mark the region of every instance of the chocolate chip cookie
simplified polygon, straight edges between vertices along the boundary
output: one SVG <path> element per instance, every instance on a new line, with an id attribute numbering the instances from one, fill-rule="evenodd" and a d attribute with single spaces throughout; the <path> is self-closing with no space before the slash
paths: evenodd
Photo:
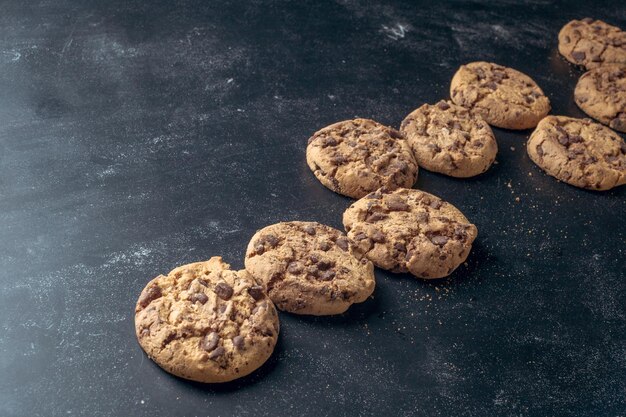
<path id="1" fill-rule="evenodd" d="M 595 20 L 591 18 L 586 18 L 581 20 L 572 20 L 562 28 L 558 36 L 559 41 L 558 48 L 560 53 L 569 61 L 574 64 L 583 66 L 589 69 L 595 68 L 605 64 L 616 63 L 626 64 L 626 33 L 619 28 L 608 24 L 600 20 Z"/>
<path id="2" fill-rule="evenodd" d="M 574 95 L 576 104 L 587 114 L 604 124 L 614 129 L 622 132 L 626 132 L 626 64 L 624 65 L 604 65 L 589 71 L 581 76 L 576 87 Z"/>
<path id="3" fill-rule="evenodd" d="M 355 198 L 359 198 L 383 186 L 390 188 L 412 187 L 417 177 L 418 166 L 406 140 L 397 130 L 367 119 L 355 119 L 336 123 L 318 131 L 309 139 L 306 154 L 307 162 L 310 168 L 323 185 L 340 194 Z"/>
<path id="4" fill-rule="evenodd" d="M 151 359 L 168 372 L 183 378 L 206 383 L 226 382 L 246 375 L 257 369 L 269 358 L 275 347 L 279 331 L 278 315 L 274 306 L 262 287 L 245 271 L 234 271 L 219 257 L 214 257 L 207 261 L 185 265 L 172 270 L 167 276 L 161 275 L 149 282 L 140 295 L 135 310 L 135 328 L 139 343 Z"/>
<path id="5" fill-rule="evenodd" d="M 359 251 L 364 253 L 378 267 L 395 272 L 409 272 L 417 277 L 430 279 L 444 277 L 450 274 L 467 258 L 473 242 L 477 235 L 477 228 L 454 206 L 429 193 L 413 189 L 398 189 L 393 191 L 379 190 L 355 202 L 344 212 L 343 223 L 349 237 Z"/>
<path id="6" fill-rule="evenodd" d="M 550 110 L 550 102 L 536 83 L 528 76 L 516 70 L 488 62 L 473 62 L 461 66 L 454 76 L 451 82 L 450 93 L 453 102 L 470 110 L 484 119 L 489 125 L 510 129 L 526 129 L 535 127 L 540 120 L 547 115 Z"/>
<path id="7" fill-rule="evenodd" d="M 496 140 L 490 127 L 480 116 L 472 114 L 465 108 L 448 101 L 441 101 L 435 105 L 425 104 L 412 112 L 404 119 L 401 125 L 401 131 L 407 138 L 419 165 L 428 170 L 441 173 L 455 177 L 471 177 L 486 171 L 491 165 L 495 159 L 497 148 Z"/>
<path id="8" fill-rule="evenodd" d="M 375 285 L 375 280 L 372 263 L 355 250 L 345 235 L 338 230 L 318 223 L 293 221 L 280 223 L 268 226 L 258 231 L 252 238 L 248 246 L 245 258 L 245 269 L 262 284 L 271 298 L 279 309 L 297 314 L 328 315 L 344 313 L 352 304 L 365 301 L 373 292 Z"/>
<path id="9" fill-rule="evenodd" d="M 527 143 L 527 150 L 530 157 L 536 164 L 550 175 L 569 184 L 579 187 L 594 190 L 607 190 L 626 183 L 626 145 L 620 136 L 605 126 L 595 123 L 588 119 L 579 119 L 562 116 L 548 116 L 540 122 Z"/>

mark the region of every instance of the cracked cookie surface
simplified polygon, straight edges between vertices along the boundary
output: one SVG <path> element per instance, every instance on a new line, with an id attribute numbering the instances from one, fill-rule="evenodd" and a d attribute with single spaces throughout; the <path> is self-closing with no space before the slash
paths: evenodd
<path id="1" fill-rule="evenodd" d="M 263 284 L 270 297 L 279 309 L 297 314 L 328 315 L 344 313 L 352 304 L 365 301 L 374 291 L 375 281 L 372 263 L 355 250 L 345 235 L 340 231 L 331 227 L 314 222 L 293 221 L 274 224 L 261 229 L 252 238 L 246 251 L 245 265 L 248 272 Z"/>
<path id="2" fill-rule="evenodd" d="M 559 52 L 571 63 L 583 66 L 589 69 L 595 68 L 605 64 L 617 63 L 626 64 L 626 32 L 615 26 L 610 25 L 600 20 L 595 20 L 591 18 L 586 18 L 581 20 L 573 20 L 567 23 L 560 31 L 558 37 L 559 41 L 558 46 Z"/>
<path id="3" fill-rule="evenodd" d="M 207 261 L 189 264 L 174 269 L 167 275 L 160 275 L 149 282 L 141 293 L 135 308 L 135 328 L 139 343 L 151 359 L 168 372 L 183 378 L 206 383 L 225 382 L 247 375 L 261 366 L 271 355 L 277 341 L 279 330 L 278 316 L 275 307 L 261 286 L 245 271 L 234 271 L 219 257 L 214 257 Z"/>
<path id="4" fill-rule="evenodd" d="M 417 178 L 418 166 L 406 140 L 397 130 L 368 119 L 355 119 L 335 123 L 316 132 L 309 140 L 306 153 L 307 164 L 321 183 L 328 188 L 340 194 L 355 198 L 359 198 L 383 186 L 391 189 L 401 187 L 412 187 Z"/>
<path id="5" fill-rule="evenodd" d="M 588 119 L 579 119 L 562 116 L 549 116 L 541 121 L 530 137 L 527 144 L 527 151 L 530 157 L 536 164 L 550 175 L 566 183 L 582 188 L 594 190 L 607 190 L 626 183 L 626 145 L 620 136 L 605 126 L 595 123 Z"/>
<path id="6" fill-rule="evenodd" d="M 497 144 L 491 128 L 480 116 L 471 114 L 469 110 L 451 102 L 443 100 L 434 105 L 425 104 L 412 112 L 402 121 L 401 131 L 407 138 L 419 166 L 431 171 L 437 172 L 456 177 L 471 177 L 484 172 L 491 166 L 497 153 Z"/>
<path id="7" fill-rule="evenodd" d="M 398 189 L 391 192 L 377 191 L 355 202 L 344 212 L 343 223 L 349 237 L 360 252 L 364 253 L 378 267 L 395 272 L 409 272 L 417 277 L 430 279 L 444 277 L 450 274 L 467 258 L 473 242 L 477 235 L 477 228 L 454 206 L 429 193 L 413 189 Z"/>
<path id="8" fill-rule="evenodd" d="M 622 132 L 626 132 L 626 64 L 622 65 L 606 65 L 589 71 L 581 76 L 577 84 L 574 95 L 576 104 L 586 113 L 590 116 L 604 124 L 614 129 Z"/>
<path id="9" fill-rule="evenodd" d="M 455 74 L 451 82 L 450 91 L 452 101 L 456 104 L 467 108 L 484 119 L 489 125 L 510 129 L 526 129 L 535 127 L 540 120 L 547 115 L 550 110 L 550 102 L 541 89 L 530 77 L 516 70 L 492 63 L 484 62 L 473 62 L 461 66 Z"/>

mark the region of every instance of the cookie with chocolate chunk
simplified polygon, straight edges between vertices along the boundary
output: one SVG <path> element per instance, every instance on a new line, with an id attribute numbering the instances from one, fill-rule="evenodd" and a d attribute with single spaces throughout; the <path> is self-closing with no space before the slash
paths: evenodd
<path id="1" fill-rule="evenodd" d="M 526 129 L 535 127 L 540 120 L 547 115 L 550 110 L 550 102 L 541 89 L 530 77 L 516 70 L 492 63 L 486 62 L 473 62 L 461 66 L 455 74 L 451 82 L 450 93 L 453 102 L 470 110 L 481 117 L 489 124 L 498 127 L 509 129 Z"/>
<path id="2" fill-rule="evenodd" d="M 527 151 L 532 161 L 550 175 L 566 183 L 582 188 L 593 190 L 607 190 L 626 183 L 626 145 L 620 136 L 605 126 L 595 123 L 588 119 L 579 119 L 562 116 L 548 116 L 540 122 L 536 129 L 531 135 L 527 144 Z"/>
<path id="3" fill-rule="evenodd" d="M 606 65 L 593 69 L 582 75 L 577 84 L 574 95 L 576 104 L 586 113 L 590 116 L 604 124 L 614 129 L 622 132 L 626 132 L 626 64 L 622 65 Z"/>
<path id="4" fill-rule="evenodd" d="M 373 292 L 375 285 L 375 280 L 372 263 L 356 251 L 344 234 L 334 228 L 314 222 L 293 221 L 280 223 L 268 226 L 258 231 L 251 239 L 246 252 L 245 261 L 246 270 L 264 287 L 272 300 L 279 309 L 297 314 L 328 315 L 344 313 L 352 304 L 365 301 Z"/>
<path id="5" fill-rule="evenodd" d="M 378 267 L 395 272 L 409 272 L 417 277 L 429 279 L 445 277 L 450 274 L 467 258 L 473 242 L 477 235 L 477 228 L 454 206 L 429 193 L 413 189 L 397 189 L 390 192 L 379 190 L 355 202 L 344 212 L 343 223 L 349 237 L 359 251 L 364 253 Z"/>
<path id="6" fill-rule="evenodd" d="M 401 187 L 412 187 L 417 177 L 418 166 L 406 140 L 397 130 L 367 119 L 355 119 L 336 123 L 318 131 L 309 139 L 306 154 L 307 164 L 323 185 L 340 194 L 355 198 L 359 198 L 383 186 L 391 189 Z"/>
<path id="7" fill-rule="evenodd" d="M 465 108 L 443 100 L 434 105 L 425 104 L 412 112 L 402 121 L 401 132 L 406 136 L 415 156 L 419 166 L 432 171 L 460 178 L 475 176 L 486 171 L 494 161 L 497 151 L 497 144 L 491 128 L 480 116 L 472 114 Z"/>
<path id="8" fill-rule="evenodd" d="M 245 376 L 260 367 L 271 355 L 276 344 L 279 331 L 278 315 L 273 304 L 261 286 L 245 271 L 234 271 L 219 257 L 214 257 L 207 261 L 189 264 L 174 269 L 167 275 L 160 275 L 149 282 L 140 295 L 135 308 L 135 328 L 139 344 L 152 360 L 168 372 L 180 377 L 196 381 L 209 383 L 226 382 Z"/>
<path id="9" fill-rule="evenodd" d="M 573 20 L 567 23 L 561 30 L 558 36 L 558 50 L 568 61 L 574 64 L 583 66 L 588 69 L 596 68 L 602 65 L 614 63 L 626 64 L 626 32 L 615 26 L 610 25 L 600 20 L 595 20 L 591 18 L 585 18 L 581 20 Z"/>

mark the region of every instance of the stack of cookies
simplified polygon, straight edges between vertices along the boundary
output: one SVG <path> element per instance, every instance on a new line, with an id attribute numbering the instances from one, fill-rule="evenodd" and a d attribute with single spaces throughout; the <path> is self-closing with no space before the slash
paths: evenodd
<path id="1" fill-rule="evenodd" d="M 461 66 L 451 80 L 450 99 L 423 105 L 405 117 L 398 130 L 364 118 L 339 122 L 317 131 L 309 140 L 305 156 L 309 167 L 322 184 L 337 193 L 356 199 L 344 212 L 343 223 L 346 233 L 316 222 L 294 221 L 274 224 L 257 231 L 248 244 L 245 257 L 245 270 L 235 271 L 219 257 L 179 267 L 150 281 L 141 293 L 135 309 L 136 333 L 141 346 L 155 362 L 172 374 L 192 380 L 209 383 L 230 381 L 253 372 L 271 356 L 279 334 L 278 310 L 296 314 L 329 315 L 344 313 L 352 304 L 366 301 L 373 293 L 375 286 L 374 266 L 397 273 L 409 273 L 424 280 L 446 277 L 467 259 L 478 230 L 456 207 L 432 194 L 412 188 L 416 181 L 419 167 L 452 177 L 467 178 L 486 172 L 495 160 L 498 147 L 491 126 L 508 129 L 535 129 L 526 145 L 531 159 L 548 173 L 573 185 L 602 191 L 626 183 L 626 146 L 622 138 L 608 128 L 590 120 L 548 115 L 551 103 L 538 85 L 528 76 L 516 70 L 489 62 L 474 62 Z M 603 22 L 585 19 L 568 23 L 559 34 L 559 51 L 569 60 L 591 70 L 580 78 L 575 95 L 576 102 L 585 112 L 613 129 L 626 131 L 626 35 L 622 31 Z"/>

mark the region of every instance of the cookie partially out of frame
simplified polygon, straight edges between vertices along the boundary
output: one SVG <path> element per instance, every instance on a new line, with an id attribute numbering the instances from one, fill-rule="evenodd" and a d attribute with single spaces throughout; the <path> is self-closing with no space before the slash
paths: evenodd
<path id="1" fill-rule="evenodd" d="M 603 125 L 595 123 L 588 119 L 579 119 L 562 116 L 548 116 L 540 122 L 536 129 L 531 135 L 527 144 L 527 151 L 530 157 L 536 164 L 550 175 L 566 183 L 582 188 L 594 190 L 607 190 L 626 183 L 626 145 L 619 135 Z"/>
<path id="2" fill-rule="evenodd" d="M 477 235 L 477 228 L 454 206 L 429 193 L 413 189 L 397 189 L 390 192 L 379 190 L 355 202 L 344 212 L 343 223 L 349 237 L 360 252 L 364 253 L 378 267 L 395 272 L 409 272 L 417 277 L 429 279 L 445 277 L 450 274 L 467 258 L 473 242 Z"/>
<path id="3" fill-rule="evenodd" d="M 559 52 L 569 61 L 574 64 L 583 66 L 588 69 L 596 68 L 602 65 L 614 63 L 626 64 L 626 32 L 615 26 L 610 25 L 600 20 L 595 20 L 591 18 L 585 18 L 581 20 L 573 20 L 567 23 L 561 30 L 558 36 L 559 41 L 558 46 Z"/>
<path id="4" fill-rule="evenodd" d="M 497 153 L 497 144 L 491 128 L 480 116 L 472 114 L 469 110 L 451 102 L 443 100 L 434 105 L 425 104 L 412 112 L 404 119 L 401 125 L 401 131 L 406 137 L 413 151 L 419 166 L 431 171 L 462 178 L 474 176 L 486 171 L 494 161 Z"/>
<path id="5" fill-rule="evenodd" d="M 355 119 L 335 123 L 316 132 L 309 140 L 306 152 L 307 164 L 321 183 L 330 189 L 340 194 L 355 198 L 359 198 L 383 186 L 391 189 L 401 187 L 412 187 L 417 178 L 418 166 L 406 140 L 397 130 L 368 119 Z"/>
<path id="6" fill-rule="evenodd" d="M 576 104 L 586 113 L 595 119 L 617 131 L 626 132 L 626 64 L 622 65 L 617 65 L 606 65 L 593 69 L 582 75 L 577 84 L 574 95 Z"/>
<path id="7" fill-rule="evenodd" d="M 535 127 L 539 121 L 550 112 L 550 102 L 541 89 L 530 77 L 516 70 L 496 64 L 487 62 L 473 62 L 461 66 L 454 76 L 451 82 L 450 93 L 453 102 L 470 110 L 481 117 L 491 125 L 508 129 L 526 129 Z"/>
<path id="8" fill-rule="evenodd" d="M 245 265 L 248 272 L 264 285 L 270 297 L 279 309 L 297 314 L 328 315 L 344 313 L 352 304 L 365 301 L 373 292 L 375 285 L 375 280 L 372 263 L 357 252 L 343 233 L 331 227 L 314 222 L 293 221 L 280 223 L 268 226 L 258 231 L 251 239 L 246 252 Z"/>
<path id="9" fill-rule="evenodd" d="M 219 257 L 214 257 L 207 261 L 189 264 L 174 269 L 167 275 L 160 275 L 149 282 L 140 295 L 135 308 L 135 328 L 139 343 L 148 356 L 166 371 L 183 378 L 205 383 L 227 382 L 251 373 L 262 365 L 273 352 L 279 332 L 279 323 L 276 309 L 262 287 L 245 271 L 234 271 Z"/>

